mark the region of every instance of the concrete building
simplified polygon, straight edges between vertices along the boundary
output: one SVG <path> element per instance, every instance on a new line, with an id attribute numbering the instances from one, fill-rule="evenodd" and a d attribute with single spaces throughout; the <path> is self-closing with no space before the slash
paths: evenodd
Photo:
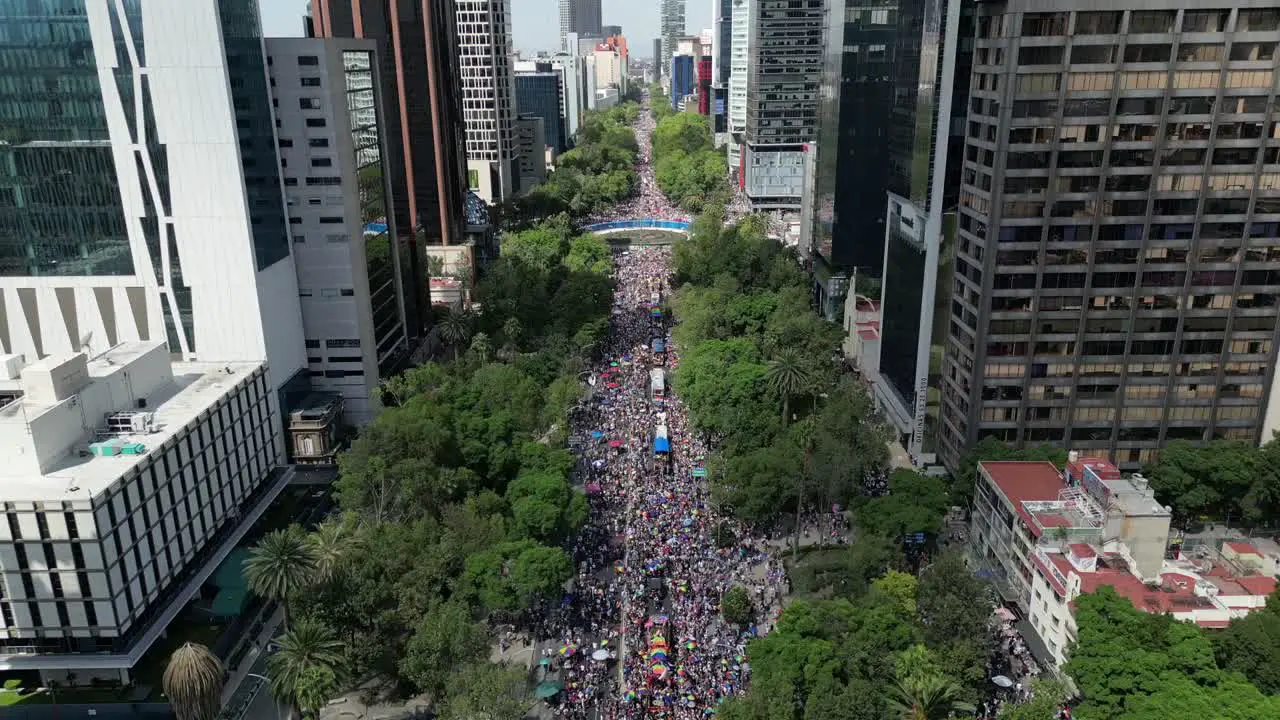
<path id="1" fill-rule="evenodd" d="M 409 262 L 402 280 L 411 291 L 405 319 L 411 338 L 424 338 L 430 324 L 427 247 L 465 245 L 476 236 L 467 231 L 464 206 L 468 183 L 460 69 L 460 57 L 455 0 L 312 0 L 312 35 L 316 37 L 365 38 L 376 40 L 387 125 L 387 172 L 395 202 L 397 242 L 409 247 Z"/>
<path id="2" fill-rule="evenodd" d="M 676 52 L 676 42 L 685 35 L 686 17 L 686 0 L 661 0 L 660 13 L 661 53 L 656 57 L 661 67 L 661 76 L 671 78 L 671 59 Z"/>
<path id="3" fill-rule="evenodd" d="M 572 147 L 573 139 L 581 125 L 587 106 L 587 78 L 584 59 L 576 54 L 558 53 L 549 57 L 553 70 L 559 74 L 561 102 L 564 109 L 566 146 Z M 571 34 L 571 38 L 576 45 L 576 36 Z"/>
<path id="4" fill-rule="evenodd" d="M 1280 384 L 1274 383 L 1279 277 L 1271 267 L 1280 254 L 1280 142 L 1269 124 L 1277 74 L 1273 46 L 1280 24 L 1274 3 L 1246 0 L 1193 9 L 1172 0 L 1045 4 L 1037 0 L 980 3 L 962 174 L 949 332 L 942 381 L 941 456 L 950 468 L 983 436 L 1014 444 L 1072 445 L 1131 469 L 1150 463 L 1166 442 L 1223 439 L 1263 443 L 1280 427 Z"/>
<path id="5" fill-rule="evenodd" d="M 811 243 L 816 297 L 825 316 L 837 317 L 849 288 L 857 279 L 882 277 L 880 303 L 882 310 L 880 375 L 872 388 L 878 404 L 898 431 L 903 447 L 922 464 L 934 463 L 939 411 L 940 356 L 945 342 L 949 278 L 939 278 L 953 233 L 970 68 L 973 3 L 962 0 L 903 0 L 891 6 L 869 8 L 842 1 L 828 7 L 828 55 L 823 86 Z"/>
<path id="6" fill-rule="evenodd" d="M 742 169 L 742 150 L 747 123 L 748 85 L 748 75 L 751 65 L 752 20 L 755 3 L 751 0 L 732 0 L 730 63 L 730 73 L 728 90 L 727 129 L 731 139 L 728 145 L 727 160 L 731 176 L 736 178 L 740 189 L 744 179 Z"/>
<path id="7" fill-rule="evenodd" d="M 0 43 L 0 80 L 7 89 L 4 103 L 12 112 L 0 152 L 7 170 L 6 201 L 0 209 L 4 240 L 0 242 L 0 351 L 35 360 L 82 351 L 99 352 L 124 341 L 165 341 L 176 358 L 216 361 L 267 361 L 270 388 L 306 376 L 295 274 L 275 153 L 275 136 L 255 4 L 247 0 L 197 0 L 178 12 L 159 2 L 135 3 L 119 18 L 115 6 L 92 4 L 92 11 L 79 14 L 12 6 L 0 10 L 0 20 L 18 38 Z M 121 68 L 119 54 L 127 51 L 132 64 Z M 134 82 L 148 90 L 135 97 Z"/>
<path id="8" fill-rule="evenodd" d="M 517 103 L 522 115 L 535 115 L 543 120 L 544 142 L 558 154 L 567 150 L 567 143 L 565 98 L 562 91 L 562 74 L 552 70 L 550 63 L 546 63 L 547 70 L 539 72 L 517 72 L 515 78 Z"/>
<path id="9" fill-rule="evenodd" d="M 546 152 L 547 146 L 545 127 L 545 119 L 539 114 L 523 113 L 517 117 L 515 128 L 515 136 L 520 173 L 519 194 L 526 194 L 546 180 L 547 174 Z"/>
<path id="10" fill-rule="evenodd" d="M 653 53 L 654 81 L 657 81 L 666 76 L 666 73 L 662 66 L 663 47 L 663 42 L 662 38 L 653 38 Z"/>
<path id="11" fill-rule="evenodd" d="M 570 34 L 576 34 L 580 36 L 597 38 L 604 37 L 602 22 L 601 0 L 559 0 L 560 50 L 567 51 L 576 50 L 576 44 L 572 45 L 566 44 Z"/>
<path id="12" fill-rule="evenodd" d="M 676 54 L 671 59 L 670 83 L 669 94 L 672 108 L 677 110 L 683 105 L 685 98 L 693 94 L 696 88 L 697 77 L 696 72 L 696 58 L 690 54 Z"/>
<path id="13" fill-rule="evenodd" d="M 826 0 L 796 0 L 792 2 L 776 2 L 772 0 L 750 0 L 750 33 L 747 77 L 746 120 L 741 161 L 743 171 L 742 186 L 753 210 L 799 210 L 806 185 L 806 144 L 817 140 L 818 96 L 823 74 L 826 18 Z"/>
<path id="14" fill-rule="evenodd" d="M 712 104 L 713 132 L 718 134 L 727 133 L 727 108 L 726 103 L 731 72 L 732 30 L 732 20 L 734 0 L 713 0 L 712 57 L 711 85 L 713 97 Z"/>
<path id="15" fill-rule="evenodd" d="M 311 384 L 316 389 L 337 393 L 343 398 L 347 419 L 360 425 L 371 420 L 379 406 L 379 380 L 398 371 L 408 360 L 408 337 L 404 317 L 406 301 L 402 279 L 408 253 L 397 253 L 391 238 L 396 237 L 385 166 L 385 122 L 374 40 L 282 38 L 266 41 L 275 98 L 281 163 L 291 228 Z"/>
<path id="16" fill-rule="evenodd" d="M 1267 597 L 1275 588 L 1274 563 L 1244 543 L 1226 543 L 1223 548 L 1169 546 L 1169 511 L 1155 501 L 1144 477 L 1123 478 L 1111 462 L 1073 454 L 1063 474 L 1049 462 L 981 462 L 972 513 L 969 544 L 970 562 L 981 575 L 992 579 L 1008 606 L 1015 607 L 1022 619 L 1017 625 L 1043 662 L 1063 664 L 1077 633 L 1071 605 L 1079 595 L 1108 585 L 1144 612 L 1163 613 L 1208 627 L 1223 627 L 1232 619 L 1264 606 Z"/>
<path id="17" fill-rule="evenodd" d="M 129 683 L 130 671 L 289 481 L 293 470 L 279 469 L 284 450 L 273 390 L 264 362 L 172 362 L 164 342 L 126 340 L 91 357 L 84 353 L 59 354 L 25 365 L 21 356 L 5 355 L 0 363 L 0 390 L 9 400 L 0 410 L 0 444 L 7 452 L 0 474 L 6 522 L 0 524 L 0 590 L 0 670 L 38 672 L 44 682 L 87 683 L 99 679 Z"/>
<path id="18" fill-rule="evenodd" d="M 514 53 L 511 38 L 510 0 L 456 0 L 463 115 L 466 126 L 466 149 L 469 188 L 489 204 L 497 204 L 512 196 L 519 181 L 518 160 L 514 140 L 514 127 L 516 112 L 512 60 Z"/>
<path id="19" fill-rule="evenodd" d="M 613 88 L 617 90 L 619 94 L 626 92 L 627 75 L 623 57 L 618 49 L 608 42 L 596 44 L 592 51 L 594 62 L 596 89 Z"/>

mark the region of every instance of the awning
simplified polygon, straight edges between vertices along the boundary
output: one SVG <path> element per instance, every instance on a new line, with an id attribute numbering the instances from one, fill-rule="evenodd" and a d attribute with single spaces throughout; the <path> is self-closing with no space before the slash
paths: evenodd
<path id="1" fill-rule="evenodd" d="M 654 439 L 654 450 L 658 453 L 669 453 L 670 449 L 669 439 L 664 437 L 659 437 Z"/>
<path id="2" fill-rule="evenodd" d="M 665 351 L 665 343 L 661 340 L 656 339 L 652 341 L 652 350 L 656 353 L 660 353 Z"/>
<path id="3" fill-rule="evenodd" d="M 217 569 L 212 579 L 212 583 L 219 588 L 245 587 L 247 583 L 245 578 L 243 565 L 250 555 L 250 549 L 242 547 L 238 547 L 230 553 Z"/>

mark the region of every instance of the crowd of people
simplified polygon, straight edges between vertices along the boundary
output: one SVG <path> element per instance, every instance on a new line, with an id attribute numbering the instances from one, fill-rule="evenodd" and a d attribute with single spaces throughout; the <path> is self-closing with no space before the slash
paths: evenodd
<path id="1" fill-rule="evenodd" d="M 784 573 L 768 553 L 767 539 L 716 513 L 709 500 L 702 464 L 708 450 L 703 439 L 690 430 L 684 409 L 665 381 L 659 384 L 651 370 L 670 371 L 679 365 L 678 350 L 669 344 L 669 319 L 663 315 L 662 300 L 667 294 L 669 248 L 640 247 L 618 257 L 617 298 L 606 359 L 593 371 L 591 399 L 575 414 L 580 479 L 588 495 L 592 520 L 574 547 L 579 571 L 567 604 L 557 612 L 556 646 L 545 649 L 544 662 L 564 689 L 553 706 L 557 716 L 570 718 L 697 717 L 713 714 L 721 699 L 740 692 L 747 678 L 746 642 L 767 627 L 780 602 Z M 741 627 L 727 623 L 720 613 L 721 595 L 736 585 L 746 589 L 758 622 Z"/>
<path id="2" fill-rule="evenodd" d="M 991 627 L 994 643 L 994 650 L 989 660 L 989 674 L 993 680 L 993 695 L 979 707 L 978 717 L 985 719 L 993 719 L 997 717 L 1002 706 L 1008 703 L 1019 703 L 1029 701 L 1033 696 L 1031 681 L 1040 674 L 1040 668 L 1015 625 L 1015 616 L 1006 609 L 998 607 L 992 617 Z"/>
<path id="3" fill-rule="evenodd" d="M 645 107 L 633 125 L 638 148 L 636 168 L 639 178 L 636 190 L 631 197 L 608 210 L 598 213 L 589 220 L 587 224 L 644 218 L 660 220 L 691 221 L 687 213 L 671 203 L 658 186 L 652 168 L 652 134 L 656 126 L 655 120 Z"/>

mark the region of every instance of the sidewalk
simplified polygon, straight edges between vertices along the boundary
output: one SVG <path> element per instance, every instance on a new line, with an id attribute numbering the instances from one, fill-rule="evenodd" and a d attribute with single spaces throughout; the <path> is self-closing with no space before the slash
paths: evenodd
<path id="1" fill-rule="evenodd" d="M 268 644 L 275 635 L 283 620 L 283 609 L 279 607 L 263 625 L 263 628 L 253 640 L 253 646 L 240 662 L 238 667 L 231 673 L 223 687 L 222 698 L 222 703 L 224 707 L 228 705 L 248 678 Z"/>

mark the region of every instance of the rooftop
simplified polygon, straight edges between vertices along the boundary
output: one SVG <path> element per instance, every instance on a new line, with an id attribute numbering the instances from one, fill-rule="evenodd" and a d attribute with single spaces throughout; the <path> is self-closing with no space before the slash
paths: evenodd
<path id="1" fill-rule="evenodd" d="M 0 469 L 0 500 L 11 502 L 54 501 L 94 498 L 144 459 L 149 451 L 167 442 L 263 363 L 257 362 L 218 363 L 182 362 L 170 363 L 164 343 L 126 341 L 89 360 L 83 353 L 64 358 L 49 358 L 25 367 L 17 383 L 26 395 L 0 409 L 0 446 L 5 448 L 7 462 Z M 140 454 L 97 455 L 90 451 L 91 442 L 107 440 L 141 446 Z M 121 419 L 126 425 L 109 431 L 109 417 Z M 70 375 L 57 376 L 66 367 Z"/>
<path id="2" fill-rule="evenodd" d="M 1237 541 L 1227 541 L 1224 545 L 1230 548 L 1236 553 L 1240 555 L 1254 555 L 1261 556 L 1262 554 L 1258 549 L 1251 544 Z"/>

